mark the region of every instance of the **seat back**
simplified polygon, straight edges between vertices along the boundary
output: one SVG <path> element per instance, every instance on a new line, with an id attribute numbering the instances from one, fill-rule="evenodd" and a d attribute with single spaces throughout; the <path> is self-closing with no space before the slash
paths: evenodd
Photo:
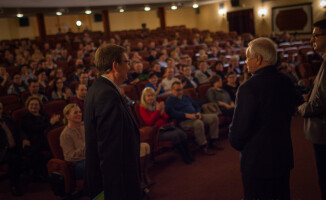
<path id="1" fill-rule="evenodd" d="M 190 97 L 194 100 L 198 99 L 197 93 L 195 88 L 187 88 L 183 90 L 183 92 L 184 94 L 189 96 Z"/>
<path id="2" fill-rule="evenodd" d="M 60 137 L 61 133 L 63 130 L 65 126 L 61 126 L 47 132 L 47 137 L 49 146 L 52 153 L 54 157 L 55 158 L 59 159 L 64 160 L 63 152 L 61 147 L 60 144 Z"/>
<path id="3" fill-rule="evenodd" d="M 20 108 L 21 105 L 19 100 L 18 96 L 14 95 L 8 95 L 0 97 L 0 101 L 3 105 L 5 115 L 6 113 L 9 116 L 13 111 L 19 108 Z"/>
<path id="4" fill-rule="evenodd" d="M 27 112 L 27 108 L 22 108 L 15 110 L 12 114 L 12 118 L 16 125 L 18 125 L 20 128 L 21 124 L 22 118 Z"/>
<path id="5" fill-rule="evenodd" d="M 207 91 L 211 86 L 212 88 L 212 84 L 210 83 L 204 83 L 206 84 L 202 84 L 197 87 L 198 94 L 200 99 L 206 99 L 206 95 Z"/>
<path id="6" fill-rule="evenodd" d="M 43 109 L 46 114 L 50 117 L 55 114 L 59 114 L 60 116 L 60 121 L 58 122 L 62 122 L 63 117 L 63 110 L 64 108 L 67 104 L 65 100 L 56 100 L 48 102 L 44 104 L 43 105 Z"/>
<path id="7" fill-rule="evenodd" d="M 136 92 L 136 87 L 134 85 L 126 84 L 126 85 L 119 87 L 124 90 L 125 95 L 129 97 L 131 99 L 135 101 L 139 101 L 139 97 L 137 91 Z"/>

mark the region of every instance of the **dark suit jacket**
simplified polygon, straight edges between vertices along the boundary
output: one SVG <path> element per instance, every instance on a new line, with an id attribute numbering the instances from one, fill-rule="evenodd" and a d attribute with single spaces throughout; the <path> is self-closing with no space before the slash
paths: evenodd
<path id="1" fill-rule="evenodd" d="M 191 82 L 188 78 L 184 77 L 182 77 L 182 83 L 186 82 L 186 85 L 183 87 L 184 89 L 189 88 L 194 88 L 194 87 L 191 83 Z M 193 77 L 193 81 L 197 84 L 198 87 L 199 84 L 198 79 L 195 77 Z"/>
<path id="2" fill-rule="evenodd" d="M 94 197 L 104 189 L 105 200 L 119 200 L 140 199 L 141 192 L 140 188 L 139 137 L 139 132 L 136 124 L 128 108 L 119 92 L 110 81 L 103 77 L 99 77 L 90 88 L 85 99 L 84 111 L 86 142 L 86 162 L 85 166 L 86 172 L 85 181 L 85 185 L 90 197 Z"/>
<path id="3" fill-rule="evenodd" d="M 241 172 L 247 176 L 255 178 L 272 178 L 279 177 L 293 169 L 293 153 L 290 132 L 291 115 L 296 111 L 296 106 L 300 104 L 300 97 L 296 92 L 294 87 L 289 78 L 278 72 L 274 66 L 267 66 L 256 71 L 254 75 L 239 88 L 238 92 L 233 120 L 230 126 L 230 130 L 229 139 L 232 146 L 241 152 Z"/>

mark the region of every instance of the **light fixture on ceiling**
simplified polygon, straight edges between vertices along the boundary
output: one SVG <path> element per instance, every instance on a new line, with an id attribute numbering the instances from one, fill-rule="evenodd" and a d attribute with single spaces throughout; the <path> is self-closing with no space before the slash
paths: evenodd
<path id="1" fill-rule="evenodd" d="M 85 12 L 85 14 L 90 15 L 88 14 L 92 14 L 92 13 L 91 9 L 86 9 Z"/>
<path id="2" fill-rule="evenodd" d="M 267 8 L 262 8 L 258 9 L 258 15 L 262 17 L 265 17 L 263 16 L 267 15 Z"/>
<path id="3" fill-rule="evenodd" d="M 125 10 L 123 6 L 118 6 L 118 9 L 120 13 L 126 12 L 125 11 Z"/>
<path id="4" fill-rule="evenodd" d="M 198 8 L 199 6 L 197 2 L 198 1 L 194 1 L 192 7 L 194 8 Z"/>
<path id="5" fill-rule="evenodd" d="M 18 11 L 16 16 L 19 18 L 22 18 L 24 16 L 22 12 Z"/>
<path id="6" fill-rule="evenodd" d="M 320 0 L 320 7 L 325 8 L 326 8 L 326 0 Z"/>
<path id="7" fill-rule="evenodd" d="M 82 22 L 80 20 L 76 21 L 77 28 L 78 27 L 82 26 Z"/>
<path id="8" fill-rule="evenodd" d="M 172 11 L 173 10 L 177 10 L 178 8 L 176 4 L 174 2 L 171 6 Z"/>
<path id="9" fill-rule="evenodd" d="M 150 11 L 151 9 L 152 8 L 148 5 L 147 4 L 144 8 L 145 11 Z"/>
<path id="10" fill-rule="evenodd" d="M 57 11 L 56 14 L 57 16 L 61 16 L 62 14 L 62 12 L 61 11 Z"/>

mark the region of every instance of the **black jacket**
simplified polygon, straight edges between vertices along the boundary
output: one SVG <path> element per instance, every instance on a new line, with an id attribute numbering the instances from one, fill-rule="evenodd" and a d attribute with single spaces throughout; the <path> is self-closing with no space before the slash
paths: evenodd
<path id="1" fill-rule="evenodd" d="M 99 193 L 104 190 L 105 199 L 116 200 L 127 200 L 132 199 L 136 200 L 140 199 L 141 192 L 140 188 L 139 133 L 137 126 L 126 104 L 118 91 L 110 81 L 103 77 L 99 77 L 90 88 L 85 99 L 84 111 L 86 142 L 86 162 L 85 167 L 86 171 L 85 182 L 86 189 L 90 197 L 94 197 Z"/>
<path id="2" fill-rule="evenodd" d="M 289 78 L 277 71 L 275 66 L 268 66 L 258 70 L 249 80 L 239 87 L 233 120 L 230 126 L 230 130 L 229 139 L 232 146 L 241 152 L 241 172 L 247 176 L 263 178 L 273 178 L 281 176 L 285 173 L 288 173 L 293 167 L 293 154 L 290 130 L 291 117 L 294 113 L 301 100 Z"/>

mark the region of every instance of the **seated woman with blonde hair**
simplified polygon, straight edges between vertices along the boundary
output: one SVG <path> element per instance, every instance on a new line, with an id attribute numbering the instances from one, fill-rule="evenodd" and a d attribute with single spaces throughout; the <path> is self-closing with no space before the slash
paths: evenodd
<path id="1" fill-rule="evenodd" d="M 64 157 L 65 160 L 74 164 L 75 172 L 75 177 L 78 181 L 78 179 L 83 179 L 84 170 L 85 166 L 85 129 L 84 124 L 82 121 L 82 113 L 80 109 L 77 104 L 68 104 L 63 111 L 64 117 L 63 121 L 66 126 L 63 130 L 60 136 L 60 145 L 63 151 Z"/>
<path id="2" fill-rule="evenodd" d="M 174 126 L 169 120 L 168 116 L 165 111 L 165 107 L 164 102 L 156 102 L 156 95 L 154 89 L 147 86 L 143 91 L 141 96 L 141 100 L 139 110 L 141 116 L 145 124 L 149 126 L 156 126 L 159 130 L 158 137 L 158 141 L 171 141 L 176 148 L 177 148 L 181 155 L 183 160 L 187 164 L 191 164 L 194 160 L 189 150 L 187 141 L 187 137 L 183 130 Z"/>

